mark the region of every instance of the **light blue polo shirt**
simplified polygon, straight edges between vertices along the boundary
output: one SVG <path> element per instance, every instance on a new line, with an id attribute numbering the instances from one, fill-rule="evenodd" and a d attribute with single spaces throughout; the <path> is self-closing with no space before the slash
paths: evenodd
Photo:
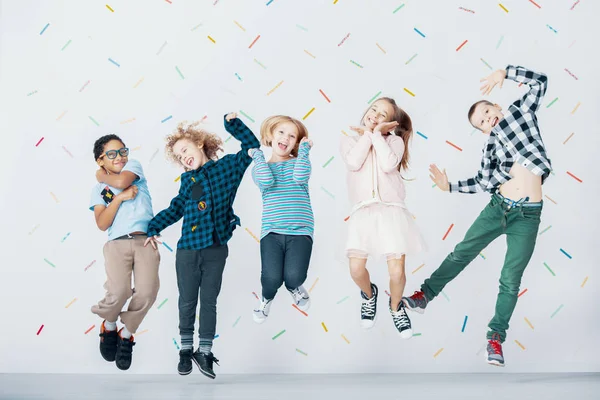
<path id="1" fill-rule="evenodd" d="M 141 164 L 136 160 L 130 159 L 125 166 L 122 171 L 130 171 L 139 177 L 132 183 L 138 187 L 138 193 L 135 199 L 122 202 L 112 224 L 108 229 L 108 239 L 112 240 L 119 237 L 136 231 L 143 232 L 147 232 L 148 224 L 153 217 L 152 202 L 146 179 Z M 112 191 L 115 196 L 123 191 L 102 183 L 97 183 L 92 190 L 90 205 L 89 209 L 93 211 L 96 205 L 110 207 L 113 205 L 105 201 L 102 194 L 103 190 L 108 187 Z"/>

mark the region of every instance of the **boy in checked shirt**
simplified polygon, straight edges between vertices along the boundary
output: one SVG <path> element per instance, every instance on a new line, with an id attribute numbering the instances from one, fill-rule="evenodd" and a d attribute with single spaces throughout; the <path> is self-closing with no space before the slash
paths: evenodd
<path id="1" fill-rule="evenodd" d="M 183 166 L 186 172 L 181 175 L 179 192 L 168 208 L 160 212 L 150 221 L 147 231 L 148 237 L 144 245 L 151 243 L 155 249 L 160 232 L 183 217 L 182 234 L 177 244 L 176 261 L 176 270 L 179 293 L 179 327 L 181 338 L 180 361 L 178 367 L 179 375 L 191 374 L 193 361 L 205 376 L 214 379 L 213 362 L 219 363 L 211 351 L 216 327 L 216 310 L 217 298 L 221 288 L 222 277 L 228 252 L 227 244 L 240 220 L 234 213 L 232 206 L 239 186 L 246 170 L 253 160 L 248 154 L 249 149 L 260 147 L 260 143 L 253 133 L 235 114 L 225 115 L 224 126 L 233 137 L 241 142 L 241 150 L 235 154 L 229 154 L 218 160 L 217 153 L 222 150 L 222 141 L 217 135 L 204 131 L 197 123 L 189 125 L 180 124 L 175 132 L 167 137 L 166 151 L 168 156 Z M 194 325 L 197 305 L 200 296 L 199 348 L 193 353 Z"/>
<path id="2" fill-rule="evenodd" d="M 522 275 L 534 251 L 543 203 L 542 198 L 542 185 L 551 172 L 551 163 L 541 137 L 535 113 L 539 107 L 547 88 L 548 76 L 521 67 L 510 65 L 483 79 L 482 94 L 489 94 L 496 85 L 502 86 L 505 78 L 530 86 L 528 92 L 509 106 L 505 114 L 499 106 L 486 100 L 479 101 L 471 106 L 468 115 L 470 123 L 489 137 L 483 151 L 481 168 L 475 177 L 449 184 L 445 170 L 441 172 L 435 164 L 430 166 L 430 176 L 440 189 L 454 193 L 475 193 L 484 191 L 492 193 L 491 200 L 468 230 L 464 238 L 445 259 L 437 270 L 422 284 L 421 289 L 403 300 L 408 308 L 423 314 L 428 303 L 436 297 L 448 283 L 452 280 L 487 246 L 499 236 L 505 234 L 507 238 L 507 251 L 500 278 L 500 284 L 494 316 L 488 326 L 487 362 L 492 365 L 504 366 L 502 347 L 513 311 L 516 305 Z"/>

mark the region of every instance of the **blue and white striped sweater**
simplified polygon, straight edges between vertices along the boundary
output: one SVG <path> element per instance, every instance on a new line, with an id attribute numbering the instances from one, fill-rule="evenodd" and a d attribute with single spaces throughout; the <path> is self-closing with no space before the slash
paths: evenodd
<path id="1" fill-rule="evenodd" d="M 252 170 L 252 178 L 262 193 L 263 205 L 261 239 L 270 233 L 274 233 L 290 235 L 307 235 L 312 238 L 314 231 L 314 218 L 310 201 L 308 183 L 311 171 L 309 156 L 310 146 L 306 143 L 302 143 L 299 149 L 297 158 L 279 162 L 267 163 L 261 150 L 256 150 L 253 155 L 254 164 Z"/>

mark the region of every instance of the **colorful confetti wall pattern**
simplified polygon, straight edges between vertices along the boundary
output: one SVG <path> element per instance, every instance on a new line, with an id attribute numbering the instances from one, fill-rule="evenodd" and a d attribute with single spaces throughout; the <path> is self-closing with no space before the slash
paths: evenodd
<path id="1" fill-rule="evenodd" d="M 167 206 L 178 190 L 181 170 L 164 158 L 164 138 L 182 121 L 198 121 L 223 139 L 225 153 L 237 153 L 239 145 L 223 128 L 222 115 L 234 111 L 258 136 L 263 119 L 283 113 L 304 121 L 313 141 L 310 192 L 316 222 L 313 255 L 305 284 L 313 303 L 307 312 L 291 306 L 291 298 L 282 287 L 264 324 L 254 324 L 251 314 L 260 296 L 260 264 L 261 198 L 248 170 L 233 206 L 242 222 L 231 241 L 218 308 L 218 322 L 213 351 L 222 362 L 216 373 L 297 372 L 305 373 L 490 371 L 484 360 L 486 327 L 493 315 L 506 245 L 504 237 L 488 245 L 455 281 L 448 284 L 423 315 L 411 314 L 415 336 L 406 342 L 397 336 L 388 309 L 389 283 L 385 261 L 373 258 L 367 265 L 380 290 L 376 327 L 366 332 L 359 325 L 360 293 L 349 276 L 344 247 L 349 210 L 344 165 L 338 149 L 340 138 L 351 134 L 366 108 L 381 96 L 391 96 L 412 117 L 414 134 L 410 144 L 411 168 L 404 173 L 408 207 L 429 246 L 429 251 L 406 258 L 407 295 L 418 289 L 464 235 L 489 198 L 485 193 L 471 196 L 441 192 L 428 178 L 430 163 L 446 169 L 451 182 L 476 175 L 486 137 L 469 125 L 466 111 L 479 96 L 480 79 L 511 63 L 547 73 L 550 85 L 536 116 L 554 169 L 544 186 L 544 208 L 535 251 L 524 274 L 504 350 L 510 372 L 597 371 L 600 366 L 592 353 L 600 323 L 595 317 L 599 298 L 596 253 L 599 185 L 593 164 L 600 146 L 597 111 L 599 105 L 595 55 L 597 2 L 506 1 L 502 3 L 451 0 L 407 1 L 260 1 L 114 0 L 109 4 L 68 1 L 37 2 L 35 15 L 20 2 L 4 2 L 1 17 L 0 93 L 4 147 L 2 161 L 4 242 L 1 319 L 18 328 L 26 345 L 0 342 L 0 372 L 57 372 L 118 373 L 115 367 L 103 361 L 97 351 L 99 320 L 89 308 L 103 297 L 105 232 L 98 231 L 87 203 L 96 178 L 91 146 L 100 135 L 118 133 L 145 169 L 156 213 Z M 139 329 L 131 373 L 175 373 L 179 343 L 175 258 L 181 221 L 162 232 L 161 288 L 157 300 Z M 528 87 L 508 81 L 486 98 L 505 108 L 525 93 Z M 72 350 L 67 357 L 58 342 L 67 341 Z"/>

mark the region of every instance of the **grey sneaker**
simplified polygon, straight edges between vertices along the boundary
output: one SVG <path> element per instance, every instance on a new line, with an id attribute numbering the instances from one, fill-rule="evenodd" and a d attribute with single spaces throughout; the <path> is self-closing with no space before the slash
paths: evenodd
<path id="1" fill-rule="evenodd" d="M 412 329 L 411 322 L 406 312 L 404 304 L 401 300 L 396 311 L 392 310 L 391 305 L 391 297 L 390 299 L 390 305 L 389 309 L 395 326 L 398 331 L 401 338 L 406 339 L 410 339 L 413 335 Z"/>
<path id="2" fill-rule="evenodd" d="M 255 322 L 260 324 L 264 322 L 267 318 L 269 314 L 271 305 L 273 299 L 269 300 L 262 298 L 262 300 L 260 301 L 258 309 L 253 310 L 253 318 Z"/>
<path id="3" fill-rule="evenodd" d="M 504 367 L 504 360 L 501 342 L 498 334 L 494 334 L 492 339 L 488 340 L 487 351 L 487 355 L 486 359 L 488 364 L 496 366 Z"/>
<path id="4" fill-rule="evenodd" d="M 297 288 L 292 290 L 288 290 L 294 301 L 294 302 L 299 309 L 303 311 L 307 311 L 310 307 L 310 298 L 308 293 L 302 285 Z"/>
<path id="5" fill-rule="evenodd" d="M 376 318 L 376 309 L 377 303 L 378 289 L 375 284 L 371 283 L 372 293 L 372 297 L 368 298 L 365 293 L 361 291 L 362 304 L 361 305 L 361 326 L 366 329 L 370 329 L 374 326 Z"/>
<path id="6" fill-rule="evenodd" d="M 409 297 L 402 297 L 402 301 L 407 308 L 412 311 L 422 314 L 424 314 L 427 305 L 429 301 L 426 297 L 422 291 L 415 291 L 413 295 Z"/>

